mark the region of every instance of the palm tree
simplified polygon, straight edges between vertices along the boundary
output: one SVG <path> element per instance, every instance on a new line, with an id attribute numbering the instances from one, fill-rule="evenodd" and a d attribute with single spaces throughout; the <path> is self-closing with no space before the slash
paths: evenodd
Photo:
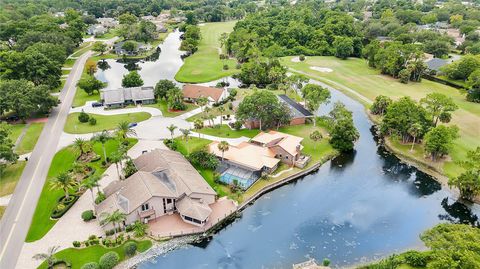
<path id="1" fill-rule="evenodd" d="M 224 124 L 223 123 L 223 114 L 225 111 L 225 107 L 223 106 L 219 106 L 217 109 L 220 114 L 220 125 Z"/>
<path id="2" fill-rule="evenodd" d="M 184 140 L 186 141 L 187 147 L 187 152 L 188 150 L 188 140 L 189 136 L 191 133 L 189 129 L 180 129 L 181 132 Z"/>
<path id="3" fill-rule="evenodd" d="M 200 119 L 195 119 L 194 124 L 194 129 L 198 131 L 199 130 L 203 128 L 204 126 L 203 121 Z M 200 135 L 201 135 L 199 131 L 198 135 L 199 133 L 199 137 L 200 139 Z"/>
<path id="4" fill-rule="evenodd" d="M 103 130 L 103 131 L 95 136 L 94 136 L 93 140 L 97 141 L 101 143 L 104 156 L 105 163 L 106 161 L 107 163 L 107 158 L 105 145 L 107 141 L 111 139 L 111 137 L 109 133 L 105 130 Z"/>
<path id="5" fill-rule="evenodd" d="M 51 189 L 61 189 L 64 191 L 65 195 L 65 199 L 68 200 L 69 196 L 69 191 L 73 189 L 77 186 L 77 183 L 68 173 L 64 172 L 62 173 L 61 173 L 50 181 Z"/>
<path id="6" fill-rule="evenodd" d="M 119 209 L 116 210 L 110 213 L 108 212 L 103 212 L 100 217 L 101 217 L 104 222 L 113 224 L 114 230 L 114 236 L 116 240 L 117 224 L 119 224 L 126 220 L 126 214 L 122 212 L 119 211 Z"/>
<path id="7" fill-rule="evenodd" d="M 123 121 L 118 124 L 116 129 L 117 131 L 117 135 L 123 139 L 124 140 L 126 140 L 129 135 L 131 136 L 135 136 L 137 135 L 135 130 L 131 128 L 130 123 L 126 121 Z"/>
<path id="8" fill-rule="evenodd" d="M 112 153 L 110 157 L 111 162 L 113 162 L 115 164 L 117 173 L 119 179 L 122 179 L 120 172 L 119 165 L 121 165 L 122 160 L 124 155 L 123 154 L 120 150 L 120 149 L 115 152 Z"/>
<path id="9" fill-rule="evenodd" d="M 99 184 L 98 182 L 100 178 L 99 176 L 95 176 L 95 175 L 88 178 L 82 182 L 82 186 L 91 191 L 92 201 L 95 201 L 93 190 L 95 187 L 99 188 Z"/>
<path id="10" fill-rule="evenodd" d="M 314 148 L 315 150 L 316 146 L 317 141 L 321 140 L 323 137 L 321 133 L 317 130 L 313 131 L 310 135 L 310 139 L 314 141 Z"/>
<path id="11" fill-rule="evenodd" d="M 33 256 L 33 259 L 44 261 L 46 262 L 49 269 L 52 268 L 56 260 L 56 259 L 54 256 L 60 247 L 58 246 L 52 246 L 54 247 L 49 247 L 47 253 L 39 253 Z"/>
<path id="12" fill-rule="evenodd" d="M 197 105 L 201 107 L 202 113 L 204 110 L 204 106 L 208 104 L 208 99 L 205 97 L 201 97 L 196 100 Z"/>
<path id="13" fill-rule="evenodd" d="M 173 139 L 174 133 L 174 132 L 177 128 L 178 127 L 173 124 L 172 124 L 168 126 L 167 127 L 167 128 L 170 132 L 172 140 Z"/>
<path id="14" fill-rule="evenodd" d="M 229 150 L 229 146 L 228 142 L 224 141 L 222 141 L 218 144 L 218 148 L 222 153 L 222 163 L 224 159 L 224 152 Z"/>
<path id="15" fill-rule="evenodd" d="M 204 118 L 208 120 L 209 121 L 209 125 L 211 125 L 210 122 L 210 115 L 211 109 L 210 107 L 206 107 L 204 110 L 205 116 L 204 114 Z"/>
<path id="16" fill-rule="evenodd" d="M 148 227 L 145 223 L 142 222 L 137 220 L 131 225 L 133 229 L 134 235 L 137 237 L 141 237 L 145 235 Z"/>
<path id="17" fill-rule="evenodd" d="M 89 142 L 84 139 L 80 138 L 76 138 L 74 141 L 74 146 L 80 153 L 80 157 L 81 157 L 90 150 L 90 146 L 91 146 Z"/>
<path id="18" fill-rule="evenodd" d="M 422 129 L 422 126 L 418 123 L 414 123 L 409 127 L 408 131 L 409 135 L 410 135 L 414 138 L 413 139 L 412 145 L 410 151 L 413 151 L 416 140 L 416 139 L 420 133 Z"/>

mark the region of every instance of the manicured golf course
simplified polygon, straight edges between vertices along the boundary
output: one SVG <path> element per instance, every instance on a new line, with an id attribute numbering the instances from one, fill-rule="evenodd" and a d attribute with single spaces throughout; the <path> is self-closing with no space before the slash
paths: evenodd
<path id="1" fill-rule="evenodd" d="M 201 38 L 198 50 L 192 55 L 186 58 L 184 63 L 174 78 L 179 82 L 190 83 L 198 83 L 207 82 L 229 76 L 239 71 L 236 68 L 236 61 L 232 59 L 226 60 L 220 60 L 219 56 L 221 48 L 219 39 L 222 33 L 228 32 L 232 31 L 236 21 L 207 23 L 199 26 L 201 30 Z M 228 70 L 223 70 L 224 63 L 229 66 Z"/>
<path id="2" fill-rule="evenodd" d="M 378 70 L 369 67 L 364 59 L 352 58 L 344 61 L 334 57 L 318 57 L 307 57 L 304 62 L 293 62 L 291 57 L 285 57 L 281 59 L 282 63 L 290 68 L 290 71 L 298 71 L 312 78 L 323 82 L 342 91 L 346 94 L 358 100 L 359 96 L 353 94 L 346 89 L 348 88 L 373 101 L 377 95 L 385 95 L 397 99 L 404 96 L 409 96 L 416 100 L 420 99 L 432 92 L 439 92 L 451 97 L 460 108 L 453 113 L 453 117 L 451 123 L 457 125 L 460 129 L 460 138 L 456 140 L 451 155 L 451 160 L 447 160 L 443 166 L 443 173 L 447 175 L 457 175 L 461 170 L 457 162 L 465 158 L 467 151 L 474 149 L 480 145 L 480 140 L 478 139 L 480 132 L 480 105 L 465 101 L 465 92 L 445 85 L 423 79 L 421 83 L 415 83 L 403 84 L 391 77 L 380 74 Z M 318 71 L 318 68 L 327 68 L 332 70 L 326 70 Z M 405 151 L 407 147 L 398 150 Z M 310 68 L 314 66 L 317 70 Z M 366 102 L 362 102 L 367 106 Z"/>

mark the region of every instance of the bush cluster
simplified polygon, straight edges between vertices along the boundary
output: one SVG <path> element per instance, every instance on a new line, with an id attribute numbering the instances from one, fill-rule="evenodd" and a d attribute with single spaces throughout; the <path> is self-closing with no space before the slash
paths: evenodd
<path id="1" fill-rule="evenodd" d="M 118 263 L 120 259 L 119 255 L 115 252 L 114 251 L 110 251 L 102 256 L 101 257 L 99 261 L 100 268 L 103 269 L 111 269 L 115 267 Z"/>
<path id="2" fill-rule="evenodd" d="M 86 222 L 91 220 L 95 218 L 93 211 L 94 210 L 87 210 L 83 212 L 82 212 L 81 216 L 84 221 Z"/>
<path id="3" fill-rule="evenodd" d="M 94 262 L 90 262 L 85 264 L 80 268 L 83 269 L 100 269 L 100 267 L 98 263 Z"/>
<path id="4" fill-rule="evenodd" d="M 97 124 L 97 122 L 96 118 L 92 117 L 90 117 L 88 121 L 91 126 L 92 124 L 92 126 Z"/>
<path id="5" fill-rule="evenodd" d="M 79 122 L 84 123 L 88 122 L 90 117 L 89 116 L 89 115 L 82 110 L 78 116 L 78 118 Z"/>
<path id="6" fill-rule="evenodd" d="M 176 151 L 178 147 L 178 143 L 173 139 L 165 139 L 163 142 L 165 145 L 166 146 L 170 149 L 174 151 Z"/>
<path id="7" fill-rule="evenodd" d="M 127 242 L 124 246 L 125 255 L 129 257 L 131 257 L 135 255 L 137 250 L 137 244 L 134 242 Z"/>
<path id="8" fill-rule="evenodd" d="M 106 199 L 106 197 L 104 193 L 103 192 L 99 192 L 98 191 L 97 196 L 95 199 L 95 204 L 99 204 Z"/>
<path id="9" fill-rule="evenodd" d="M 203 149 L 204 150 L 198 150 L 191 153 L 188 158 L 192 164 L 197 165 L 205 169 L 210 169 L 214 170 L 219 165 L 219 161 L 217 157 L 213 154 L 210 153 Z"/>
<path id="10" fill-rule="evenodd" d="M 57 205 L 53 211 L 51 215 L 52 220 L 53 219 L 57 219 L 63 216 L 73 205 L 79 198 L 78 196 L 74 195 L 70 195 L 69 199 L 67 200 L 64 196 L 59 199 Z"/>

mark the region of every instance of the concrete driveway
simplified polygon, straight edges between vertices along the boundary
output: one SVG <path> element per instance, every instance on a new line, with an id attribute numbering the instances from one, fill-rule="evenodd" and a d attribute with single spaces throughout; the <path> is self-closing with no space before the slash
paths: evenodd
<path id="1" fill-rule="evenodd" d="M 136 107 L 116 109 L 106 109 L 102 106 L 103 107 L 92 107 L 92 103 L 95 103 L 95 101 L 89 101 L 83 106 L 76 107 L 70 109 L 69 113 L 81 112 L 82 110 L 87 113 L 97 114 L 102 115 L 116 115 L 132 113 L 141 112 L 145 112 L 149 113 L 153 116 L 162 116 L 162 112 L 159 109 L 151 107 L 144 106 L 140 106 L 140 105 Z"/>

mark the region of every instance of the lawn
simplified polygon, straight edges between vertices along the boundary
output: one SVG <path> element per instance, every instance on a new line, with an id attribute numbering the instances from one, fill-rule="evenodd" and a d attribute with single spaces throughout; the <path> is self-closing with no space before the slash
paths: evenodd
<path id="1" fill-rule="evenodd" d="M 61 198 L 64 194 L 62 190 L 54 189 L 50 189 L 49 180 L 57 176 L 61 173 L 70 170 L 78 155 L 72 145 L 57 152 L 54 157 L 50 166 L 46 181 L 44 185 L 34 213 L 29 231 L 26 238 L 26 242 L 32 242 L 41 239 L 53 226 L 57 220 L 50 219 L 50 214 L 56 205 L 59 198 Z M 97 142 L 93 145 L 93 149 L 96 154 L 102 156 L 101 160 L 94 162 L 88 164 L 95 169 L 95 173 L 99 175 L 103 174 L 107 167 L 102 167 L 103 153 L 101 144 Z M 106 148 L 107 156 L 118 150 L 119 144 L 117 140 L 109 140 L 106 144 Z M 135 139 L 130 139 L 129 147 L 131 147 L 138 141 Z"/>
<path id="2" fill-rule="evenodd" d="M 71 248 L 65 249 L 59 252 L 54 255 L 57 259 L 68 261 L 71 265 L 73 269 L 79 269 L 85 264 L 91 262 L 99 262 L 101 256 L 111 251 L 114 251 L 118 253 L 120 257 L 120 262 L 126 259 L 124 251 L 124 244 L 123 244 L 114 248 L 107 248 L 103 246 L 97 245 L 92 246 L 84 248 Z M 144 252 L 149 249 L 152 245 L 152 241 L 147 240 L 137 242 L 137 247 L 138 252 Z M 39 268 L 47 268 L 47 265 L 44 261 Z"/>
<path id="3" fill-rule="evenodd" d="M 1 177 L 0 178 L 0 197 L 3 196 L 8 195 L 13 193 L 16 186 L 25 167 L 26 163 L 25 161 L 17 161 L 17 162 L 13 164 L 7 165 Z"/>
<path id="4" fill-rule="evenodd" d="M 6 206 L 0 206 L 0 219 L 1 219 L 6 209 Z"/>
<path id="5" fill-rule="evenodd" d="M 167 102 L 164 100 L 160 100 L 153 104 L 151 104 L 145 105 L 145 106 L 157 108 L 157 109 L 161 110 L 163 116 L 166 117 L 174 117 L 179 116 L 196 108 L 199 107 L 191 103 L 185 103 L 186 107 L 187 106 L 186 110 L 180 111 L 170 111 L 168 108 Z"/>
<path id="6" fill-rule="evenodd" d="M 33 151 L 34 148 L 37 142 L 45 124 L 46 123 L 31 123 L 28 127 L 25 134 L 15 150 L 17 154 L 22 154 L 27 153 Z"/>
<path id="7" fill-rule="evenodd" d="M 75 63 L 76 59 L 69 58 L 67 59 L 66 60 L 63 66 L 63 67 L 70 68 L 72 68 Z"/>
<path id="8" fill-rule="evenodd" d="M 202 129 L 198 130 L 193 130 L 196 132 L 208 135 L 227 138 L 238 138 L 243 136 L 246 137 L 251 138 L 255 136 L 259 133 L 259 129 L 255 129 L 249 130 L 250 129 L 232 130 L 228 125 L 224 124 L 221 124 L 223 125 L 217 125 L 214 127 L 206 127 Z"/>
<path id="9" fill-rule="evenodd" d="M 82 55 L 84 53 L 91 49 L 91 44 L 92 46 L 93 42 L 85 42 L 87 43 L 82 43 L 74 52 L 71 56 L 74 57 L 78 57 Z"/>
<path id="10" fill-rule="evenodd" d="M 74 98 L 73 102 L 72 107 L 77 107 L 85 105 L 86 102 L 89 101 L 96 101 L 100 100 L 100 94 L 96 93 L 89 95 L 83 90 L 81 88 L 77 87 Z"/>
<path id="11" fill-rule="evenodd" d="M 14 144 L 16 142 L 18 138 L 21 134 L 26 125 L 27 124 L 9 124 L 10 130 L 11 131 L 9 137 Z"/>
<path id="12" fill-rule="evenodd" d="M 151 116 L 151 114 L 146 112 L 141 112 L 124 114 L 114 115 L 108 115 L 88 114 L 92 117 L 93 116 L 97 121 L 97 125 L 91 125 L 87 122 L 88 123 L 80 123 L 77 116 L 81 113 L 76 113 L 72 113 L 68 115 L 66 125 L 65 123 L 64 131 L 68 133 L 75 134 L 81 134 L 97 132 L 104 130 L 110 130 L 115 129 L 118 124 L 123 121 L 126 121 L 130 123 L 136 122 L 140 122 L 149 119 Z"/>
<path id="13" fill-rule="evenodd" d="M 224 22 L 206 23 L 202 26 L 200 26 L 201 32 L 201 39 L 197 51 L 192 55 L 186 58 L 184 63 L 175 76 L 176 81 L 188 83 L 198 83 L 211 81 L 235 74 L 239 71 L 236 67 L 236 62 L 234 59 L 224 60 L 219 59 L 220 42 L 219 39 L 222 33 L 228 33 L 232 31 L 236 21 L 230 21 L 228 22 Z M 229 66 L 229 70 L 222 70 L 225 63 Z"/>
<path id="14" fill-rule="evenodd" d="M 353 58 L 346 60 L 341 60 L 334 57 L 307 57 L 306 61 L 297 63 L 290 60 L 294 57 L 287 57 L 281 58 L 282 63 L 286 65 L 294 71 L 299 71 L 304 73 L 313 78 L 335 87 L 351 97 L 359 100 L 359 97 L 349 92 L 345 87 L 352 89 L 370 100 L 374 100 L 377 95 L 384 95 L 389 96 L 395 99 L 405 96 L 409 96 L 416 100 L 420 99 L 432 92 L 437 92 L 445 94 L 451 97 L 460 108 L 453 113 L 452 124 L 457 125 L 460 129 L 460 138 L 456 140 L 453 150 L 450 155 L 452 160 L 443 163 L 442 172 L 448 176 L 454 176 L 459 174 L 462 170 L 457 163 L 465 158 L 467 151 L 474 149 L 480 145 L 480 141 L 478 137 L 480 130 L 478 123 L 480 120 L 480 105 L 465 101 L 465 91 L 456 89 L 445 85 L 424 79 L 421 83 L 416 83 L 402 84 L 397 80 L 389 76 L 381 75 L 379 71 L 368 67 L 365 60 L 361 59 Z M 311 66 L 332 68 L 333 72 L 321 72 L 310 69 Z M 364 101 L 365 106 L 369 106 Z"/>

